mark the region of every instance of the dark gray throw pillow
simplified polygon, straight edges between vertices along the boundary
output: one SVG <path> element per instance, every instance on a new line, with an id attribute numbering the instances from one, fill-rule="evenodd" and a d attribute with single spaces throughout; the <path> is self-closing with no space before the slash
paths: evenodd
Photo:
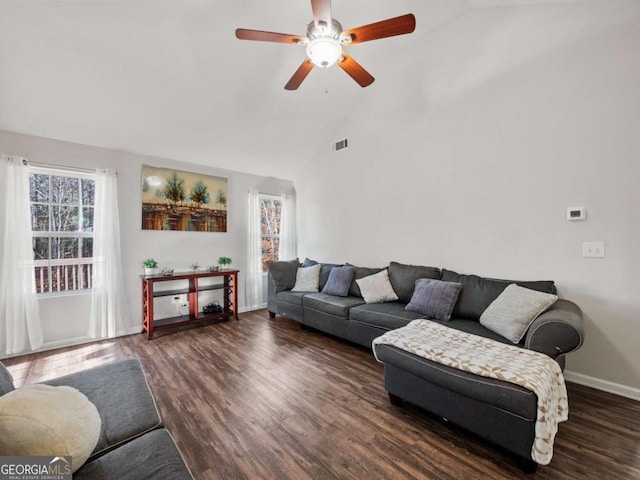
<path id="1" fill-rule="evenodd" d="M 267 262 L 267 267 L 270 275 L 272 276 L 277 293 L 286 290 L 290 290 L 295 286 L 297 270 L 300 264 L 298 258 L 287 261 L 271 261 Z"/>
<path id="2" fill-rule="evenodd" d="M 308 267 L 318 264 L 319 262 L 316 261 L 308 258 L 307 256 L 304 261 L 302 263 L 301 267 L 305 268 Z"/>
<path id="3" fill-rule="evenodd" d="M 475 320 L 479 320 L 482 314 L 487 308 L 506 288 L 510 283 L 515 283 L 519 286 L 539 291 L 544 293 L 555 294 L 556 289 L 553 281 L 518 281 L 487 278 L 469 274 L 460 274 L 450 270 L 444 269 L 442 271 L 441 280 L 451 282 L 461 283 L 462 287 L 457 304 L 454 309 L 453 316 L 456 318 L 462 318 Z"/>
<path id="4" fill-rule="evenodd" d="M 443 321 L 449 321 L 462 286 L 460 283 L 446 282 L 433 279 L 418 279 L 415 283 L 415 287 L 413 295 L 409 303 L 404 309 L 419 312 L 425 314 L 428 318 Z"/>
<path id="5" fill-rule="evenodd" d="M 348 295 L 355 271 L 354 267 L 348 266 L 343 266 L 341 267 L 338 266 L 331 268 L 327 282 L 322 291 L 322 293 L 344 297 Z"/>
<path id="6" fill-rule="evenodd" d="M 421 278 L 440 279 L 440 269 L 435 267 L 408 265 L 392 261 L 389 265 L 389 278 L 392 286 L 400 301 L 404 303 L 409 303 L 414 292 L 415 284 L 416 280 Z"/>

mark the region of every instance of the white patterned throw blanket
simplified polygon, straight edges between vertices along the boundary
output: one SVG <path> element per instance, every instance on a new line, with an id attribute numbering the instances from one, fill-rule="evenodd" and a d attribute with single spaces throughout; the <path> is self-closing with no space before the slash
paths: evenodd
<path id="1" fill-rule="evenodd" d="M 375 345 L 380 344 L 390 345 L 432 361 L 478 375 L 514 383 L 534 392 L 537 396 L 537 416 L 535 428 L 535 438 L 530 457 L 539 464 L 546 465 L 550 462 L 553 454 L 553 444 L 559 423 L 568 419 L 568 404 L 566 388 L 562 372 L 557 362 L 544 354 L 453 329 L 428 320 L 414 320 L 404 327 L 390 331 L 373 340 L 373 350 L 375 355 Z"/>

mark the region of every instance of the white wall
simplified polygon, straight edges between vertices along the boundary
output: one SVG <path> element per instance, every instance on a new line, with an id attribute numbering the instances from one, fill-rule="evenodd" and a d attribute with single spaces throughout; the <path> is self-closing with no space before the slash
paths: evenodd
<path id="1" fill-rule="evenodd" d="M 129 332 L 135 332 L 141 329 L 141 260 L 150 257 L 157 259 L 161 268 L 170 267 L 177 271 L 186 271 L 194 261 L 204 267 L 216 264 L 219 256 L 232 257 L 233 267 L 239 269 L 239 308 L 243 311 L 245 304 L 244 278 L 246 250 L 247 193 L 252 187 L 264 193 L 282 194 L 295 192 L 291 181 L 264 177 L 165 159 L 157 158 L 8 132 L 0 130 L 0 152 L 23 157 L 35 162 L 92 168 L 113 168 L 117 171 L 122 247 Z M 228 178 L 228 217 L 226 233 L 151 231 L 141 229 L 141 164 L 180 169 Z M 40 307 L 45 344 L 44 349 L 86 340 L 90 295 L 81 293 L 62 297 L 40 298 Z M 156 300 L 157 318 L 175 314 L 169 298 Z M 210 292 L 210 298 L 203 294 L 202 303 L 215 299 L 216 292 Z"/>
<path id="2" fill-rule="evenodd" d="M 555 279 L 561 296 L 573 300 L 583 309 L 587 340 L 582 349 L 568 357 L 568 378 L 640 398 L 640 255 L 637 248 L 640 231 L 640 2 L 610 2 L 472 10 L 425 36 L 416 31 L 414 40 L 424 46 L 419 55 L 390 61 L 389 69 L 403 69 L 404 81 L 392 96 L 371 96 L 351 106 L 346 119 L 325 138 L 326 144 L 347 136 L 351 147 L 339 153 L 321 152 L 294 177 L 299 196 L 299 256 L 369 266 L 385 266 L 390 260 L 436 266 L 498 278 Z M 606 259 L 582 258 L 582 241 L 606 241 Z M 566 222 L 565 208 L 583 205 L 587 210 L 587 222 Z"/>

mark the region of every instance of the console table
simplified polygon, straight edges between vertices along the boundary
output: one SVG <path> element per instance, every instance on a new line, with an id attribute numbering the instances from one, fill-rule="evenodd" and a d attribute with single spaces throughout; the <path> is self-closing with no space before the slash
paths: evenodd
<path id="1" fill-rule="evenodd" d="M 142 331 L 147 333 L 147 338 L 151 339 L 155 330 L 168 328 L 218 319 L 233 317 L 238 321 L 238 293 L 237 286 L 238 270 L 225 269 L 216 272 L 188 273 L 178 273 L 170 275 L 142 275 L 142 312 L 143 318 Z M 181 295 L 188 295 L 189 307 L 189 314 L 154 320 L 154 298 Z M 198 303 L 198 296 L 201 291 L 223 290 L 222 312 L 210 314 L 199 312 Z M 184 281 L 187 286 L 177 289 L 154 290 L 154 284 L 169 281 Z M 200 285 L 198 280 L 211 277 L 220 278 L 221 281 L 211 284 Z"/>

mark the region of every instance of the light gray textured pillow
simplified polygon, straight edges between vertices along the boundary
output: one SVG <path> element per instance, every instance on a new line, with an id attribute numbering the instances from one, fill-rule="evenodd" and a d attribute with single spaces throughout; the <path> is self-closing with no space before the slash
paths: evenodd
<path id="1" fill-rule="evenodd" d="M 485 309 L 480 318 L 480 323 L 487 328 L 515 343 L 520 341 L 535 318 L 556 302 L 558 296 L 521 287 L 515 284 L 511 284 Z"/>
<path id="2" fill-rule="evenodd" d="M 319 280 L 321 268 L 320 264 L 307 267 L 299 267 L 296 276 L 296 282 L 292 291 L 301 292 L 318 292 L 319 288 Z"/>
<path id="3" fill-rule="evenodd" d="M 399 299 L 391 284 L 389 277 L 388 270 L 384 268 L 381 272 L 356 280 L 362 295 L 362 296 L 366 303 L 380 303 L 388 301 L 395 301 Z"/>

